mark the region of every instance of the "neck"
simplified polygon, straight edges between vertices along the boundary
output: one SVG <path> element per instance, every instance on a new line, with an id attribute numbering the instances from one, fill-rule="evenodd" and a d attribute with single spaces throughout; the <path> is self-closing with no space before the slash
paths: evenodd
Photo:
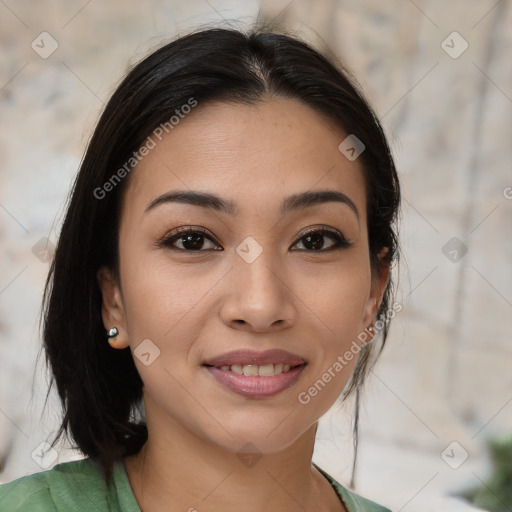
<path id="1" fill-rule="evenodd" d="M 270 454 L 238 454 L 200 438 L 174 423 L 173 428 L 160 431 L 153 426 L 148 416 L 148 440 L 139 453 L 125 459 L 125 466 L 133 492 L 143 512 L 186 511 L 233 511 L 258 512 L 280 510 L 299 512 L 323 510 L 331 512 L 340 512 L 345 510 L 338 496 L 327 480 L 311 464 L 317 424 L 315 424 L 290 446 L 282 451 Z"/>

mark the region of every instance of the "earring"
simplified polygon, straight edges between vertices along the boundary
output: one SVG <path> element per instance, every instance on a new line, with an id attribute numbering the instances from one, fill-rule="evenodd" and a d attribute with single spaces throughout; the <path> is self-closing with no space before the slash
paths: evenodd
<path id="1" fill-rule="evenodd" d="M 372 343 L 374 341 L 376 333 L 375 329 L 372 322 L 367 328 L 368 331 L 373 334 L 373 335 L 369 341 L 368 342 L 368 343 Z"/>
<path id="2" fill-rule="evenodd" d="M 107 333 L 107 337 L 110 339 L 112 339 L 116 337 L 119 333 L 119 331 L 117 327 L 112 327 Z"/>

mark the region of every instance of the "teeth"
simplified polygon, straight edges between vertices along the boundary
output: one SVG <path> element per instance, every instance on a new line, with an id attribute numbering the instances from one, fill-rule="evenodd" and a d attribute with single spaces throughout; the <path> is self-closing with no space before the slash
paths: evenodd
<path id="1" fill-rule="evenodd" d="M 243 368 L 243 372 L 245 376 L 257 376 L 258 374 L 258 366 L 254 365 L 245 365 Z"/>
<path id="2" fill-rule="evenodd" d="M 272 376 L 275 374 L 274 370 L 274 366 L 273 364 L 269 364 L 267 365 L 259 366 L 258 373 L 258 375 L 263 376 Z"/>
<path id="3" fill-rule="evenodd" d="M 231 371 L 240 375 L 244 374 L 243 373 L 243 367 L 240 365 L 232 365 L 231 367 Z M 222 368 L 223 370 L 223 367 Z M 229 370 L 229 367 L 228 368 Z"/>
<path id="4" fill-rule="evenodd" d="M 291 369 L 291 365 L 287 364 L 270 364 L 258 366 L 259 365 L 235 365 L 228 366 L 224 365 L 219 368 L 224 371 L 231 371 L 239 375 L 252 376 L 263 376 L 265 377 L 277 375 L 288 371 Z"/>

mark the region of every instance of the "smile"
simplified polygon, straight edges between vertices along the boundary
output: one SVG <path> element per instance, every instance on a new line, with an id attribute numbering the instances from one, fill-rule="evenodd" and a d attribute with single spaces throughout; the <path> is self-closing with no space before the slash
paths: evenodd
<path id="1" fill-rule="evenodd" d="M 250 365 L 224 365 L 219 367 L 204 365 L 203 366 L 215 380 L 220 385 L 231 392 L 249 399 L 261 399 L 275 396 L 292 387 L 299 379 L 307 365 L 307 362 L 294 366 L 280 364 Z"/>
<path id="2" fill-rule="evenodd" d="M 225 372 L 230 371 L 239 375 L 269 377 L 287 372 L 298 365 L 291 366 L 290 364 L 284 364 L 280 363 L 278 364 L 270 364 L 260 365 L 248 364 L 244 365 L 234 364 L 229 366 L 227 365 L 220 366 L 220 369 Z"/>

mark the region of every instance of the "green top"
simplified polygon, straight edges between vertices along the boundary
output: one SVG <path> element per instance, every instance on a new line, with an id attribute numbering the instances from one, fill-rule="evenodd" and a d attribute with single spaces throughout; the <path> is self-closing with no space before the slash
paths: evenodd
<path id="1" fill-rule="evenodd" d="M 49 470 L 22 477 L 0 486 L 0 511 L 6 512 L 141 512 L 130 485 L 124 464 L 120 462 L 115 463 L 112 484 L 107 488 L 100 465 L 88 458 L 59 464 Z M 391 512 L 390 510 L 363 498 L 343 487 L 330 476 L 314 464 L 317 469 L 325 476 L 336 491 L 349 512 Z"/>

